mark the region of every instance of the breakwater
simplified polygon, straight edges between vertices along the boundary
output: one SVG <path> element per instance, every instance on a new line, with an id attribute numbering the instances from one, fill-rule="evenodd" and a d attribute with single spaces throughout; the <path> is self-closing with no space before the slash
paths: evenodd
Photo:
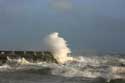
<path id="1" fill-rule="evenodd" d="M 0 53 L 0 62 L 1 64 L 6 63 L 8 57 L 12 59 L 24 58 L 29 61 L 32 62 L 42 61 L 49 62 L 57 63 L 56 58 L 55 60 L 51 52 L 47 51 L 9 51 L 1 50 Z"/>

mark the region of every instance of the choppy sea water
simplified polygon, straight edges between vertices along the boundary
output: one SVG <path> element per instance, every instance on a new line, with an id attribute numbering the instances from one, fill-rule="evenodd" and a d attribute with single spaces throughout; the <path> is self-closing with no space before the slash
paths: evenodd
<path id="1" fill-rule="evenodd" d="M 81 56 L 79 57 L 75 57 L 80 60 L 77 62 L 68 62 L 65 64 L 60 64 L 41 62 L 35 63 L 31 63 L 27 61 L 24 59 L 20 59 L 8 60 L 7 63 L 0 66 L 0 83 L 109 83 L 107 82 L 114 83 L 125 83 L 125 58 L 122 56 Z"/>

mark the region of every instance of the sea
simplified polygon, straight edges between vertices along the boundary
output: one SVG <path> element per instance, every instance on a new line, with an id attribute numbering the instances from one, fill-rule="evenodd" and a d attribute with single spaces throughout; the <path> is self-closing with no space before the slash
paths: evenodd
<path id="1" fill-rule="evenodd" d="M 28 61 L 24 58 L 14 59 L 8 59 L 8 61 L 0 66 L 0 83 L 125 83 L 125 56 L 121 55 L 110 55 L 98 56 L 96 55 L 90 56 L 86 55 L 88 56 L 81 56 L 73 57 L 78 59 L 78 61 L 67 62 L 64 64 L 49 63 L 40 61 L 35 63 Z"/>

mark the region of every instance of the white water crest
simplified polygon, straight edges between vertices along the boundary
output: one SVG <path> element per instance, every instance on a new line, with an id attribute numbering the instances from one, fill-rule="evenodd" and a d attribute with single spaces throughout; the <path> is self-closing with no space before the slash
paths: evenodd
<path id="1" fill-rule="evenodd" d="M 65 41 L 64 38 L 60 37 L 58 32 L 55 32 L 50 34 L 44 39 L 45 45 L 48 51 L 53 52 L 51 53 L 55 56 L 53 57 L 59 62 L 57 63 L 63 64 L 68 61 L 72 60 L 74 59 L 70 56 L 68 56 L 71 52 L 71 51 L 68 47 L 66 39 Z"/>
<path id="2" fill-rule="evenodd" d="M 19 65 L 24 64 L 29 64 L 31 63 L 24 58 L 12 59 L 8 57 L 7 58 L 7 63 L 9 64 L 13 64 L 11 63 L 16 64 L 21 64 Z"/>

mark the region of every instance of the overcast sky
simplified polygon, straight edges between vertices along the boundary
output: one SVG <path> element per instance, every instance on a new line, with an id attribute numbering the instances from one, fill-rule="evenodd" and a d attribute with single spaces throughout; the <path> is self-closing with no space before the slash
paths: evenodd
<path id="1" fill-rule="evenodd" d="M 53 32 L 59 32 L 61 36 L 65 38 L 68 42 L 70 48 L 71 46 L 72 50 L 83 50 L 88 49 L 86 50 L 108 51 L 124 52 L 125 50 L 125 0 L 0 0 L 0 49 L 11 49 L 22 50 L 29 49 L 38 50 L 42 48 L 42 40 L 44 37 L 46 35 Z"/>

